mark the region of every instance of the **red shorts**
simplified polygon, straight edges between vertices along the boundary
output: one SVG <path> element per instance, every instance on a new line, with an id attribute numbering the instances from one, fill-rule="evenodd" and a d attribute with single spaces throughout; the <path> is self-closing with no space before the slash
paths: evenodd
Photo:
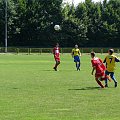
<path id="1" fill-rule="evenodd" d="M 99 77 L 104 78 L 105 78 L 105 73 L 103 72 L 101 73 L 96 73 L 95 76 L 97 78 L 101 78 Z"/>
<path id="2" fill-rule="evenodd" d="M 60 57 L 54 57 L 55 61 L 61 62 L 60 61 Z"/>

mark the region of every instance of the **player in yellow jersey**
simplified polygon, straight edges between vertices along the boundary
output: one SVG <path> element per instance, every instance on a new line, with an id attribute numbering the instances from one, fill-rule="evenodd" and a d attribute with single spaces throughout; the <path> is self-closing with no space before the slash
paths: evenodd
<path id="1" fill-rule="evenodd" d="M 108 52 L 108 54 L 105 58 L 104 62 L 102 63 L 106 63 L 106 70 L 105 74 L 108 75 L 110 75 L 115 84 L 115 87 L 117 87 L 117 81 L 114 75 L 115 69 L 115 64 L 116 62 L 120 62 L 120 61 L 114 54 L 113 56 L 114 50 L 113 49 L 109 49 Z M 106 78 L 105 83 L 105 87 L 108 87 L 108 81 Z"/>
<path id="2" fill-rule="evenodd" d="M 78 47 L 78 44 L 77 46 L 76 44 L 74 49 L 72 49 L 72 56 L 74 59 L 74 61 L 76 64 L 77 71 L 80 71 L 80 59 L 81 53 Z"/>

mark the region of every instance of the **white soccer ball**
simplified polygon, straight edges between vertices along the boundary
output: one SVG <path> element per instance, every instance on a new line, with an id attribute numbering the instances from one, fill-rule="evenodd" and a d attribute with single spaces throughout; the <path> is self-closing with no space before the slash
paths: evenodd
<path id="1" fill-rule="evenodd" d="M 60 26 L 61 25 L 55 25 L 54 28 L 57 32 L 58 31 L 61 29 Z"/>

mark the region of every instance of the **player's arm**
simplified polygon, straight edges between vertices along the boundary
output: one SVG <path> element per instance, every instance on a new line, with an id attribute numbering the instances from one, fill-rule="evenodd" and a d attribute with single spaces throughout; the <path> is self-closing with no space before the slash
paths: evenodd
<path id="1" fill-rule="evenodd" d="M 120 58 L 119 60 L 116 56 L 115 58 L 115 62 L 120 62 Z"/>
<path id="2" fill-rule="evenodd" d="M 95 69 L 95 67 L 94 66 L 91 73 L 93 76 Z"/>
<path id="3" fill-rule="evenodd" d="M 106 57 L 103 62 L 104 63 L 106 63 Z"/>
<path id="4" fill-rule="evenodd" d="M 98 60 L 102 63 L 104 62 L 100 59 Z"/>

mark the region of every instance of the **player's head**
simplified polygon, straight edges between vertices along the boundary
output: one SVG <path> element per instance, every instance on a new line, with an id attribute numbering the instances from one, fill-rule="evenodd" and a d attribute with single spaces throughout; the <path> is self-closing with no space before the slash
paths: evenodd
<path id="1" fill-rule="evenodd" d="M 56 43 L 56 47 L 59 47 L 59 43 Z"/>
<path id="2" fill-rule="evenodd" d="M 109 55 L 112 55 L 114 53 L 114 49 L 109 49 L 108 52 Z"/>
<path id="3" fill-rule="evenodd" d="M 95 52 L 91 52 L 91 58 L 94 58 L 95 56 Z"/>
<path id="4" fill-rule="evenodd" d="M 76 50 L 78 47 L 77 43 L 75 46 Z"/>

